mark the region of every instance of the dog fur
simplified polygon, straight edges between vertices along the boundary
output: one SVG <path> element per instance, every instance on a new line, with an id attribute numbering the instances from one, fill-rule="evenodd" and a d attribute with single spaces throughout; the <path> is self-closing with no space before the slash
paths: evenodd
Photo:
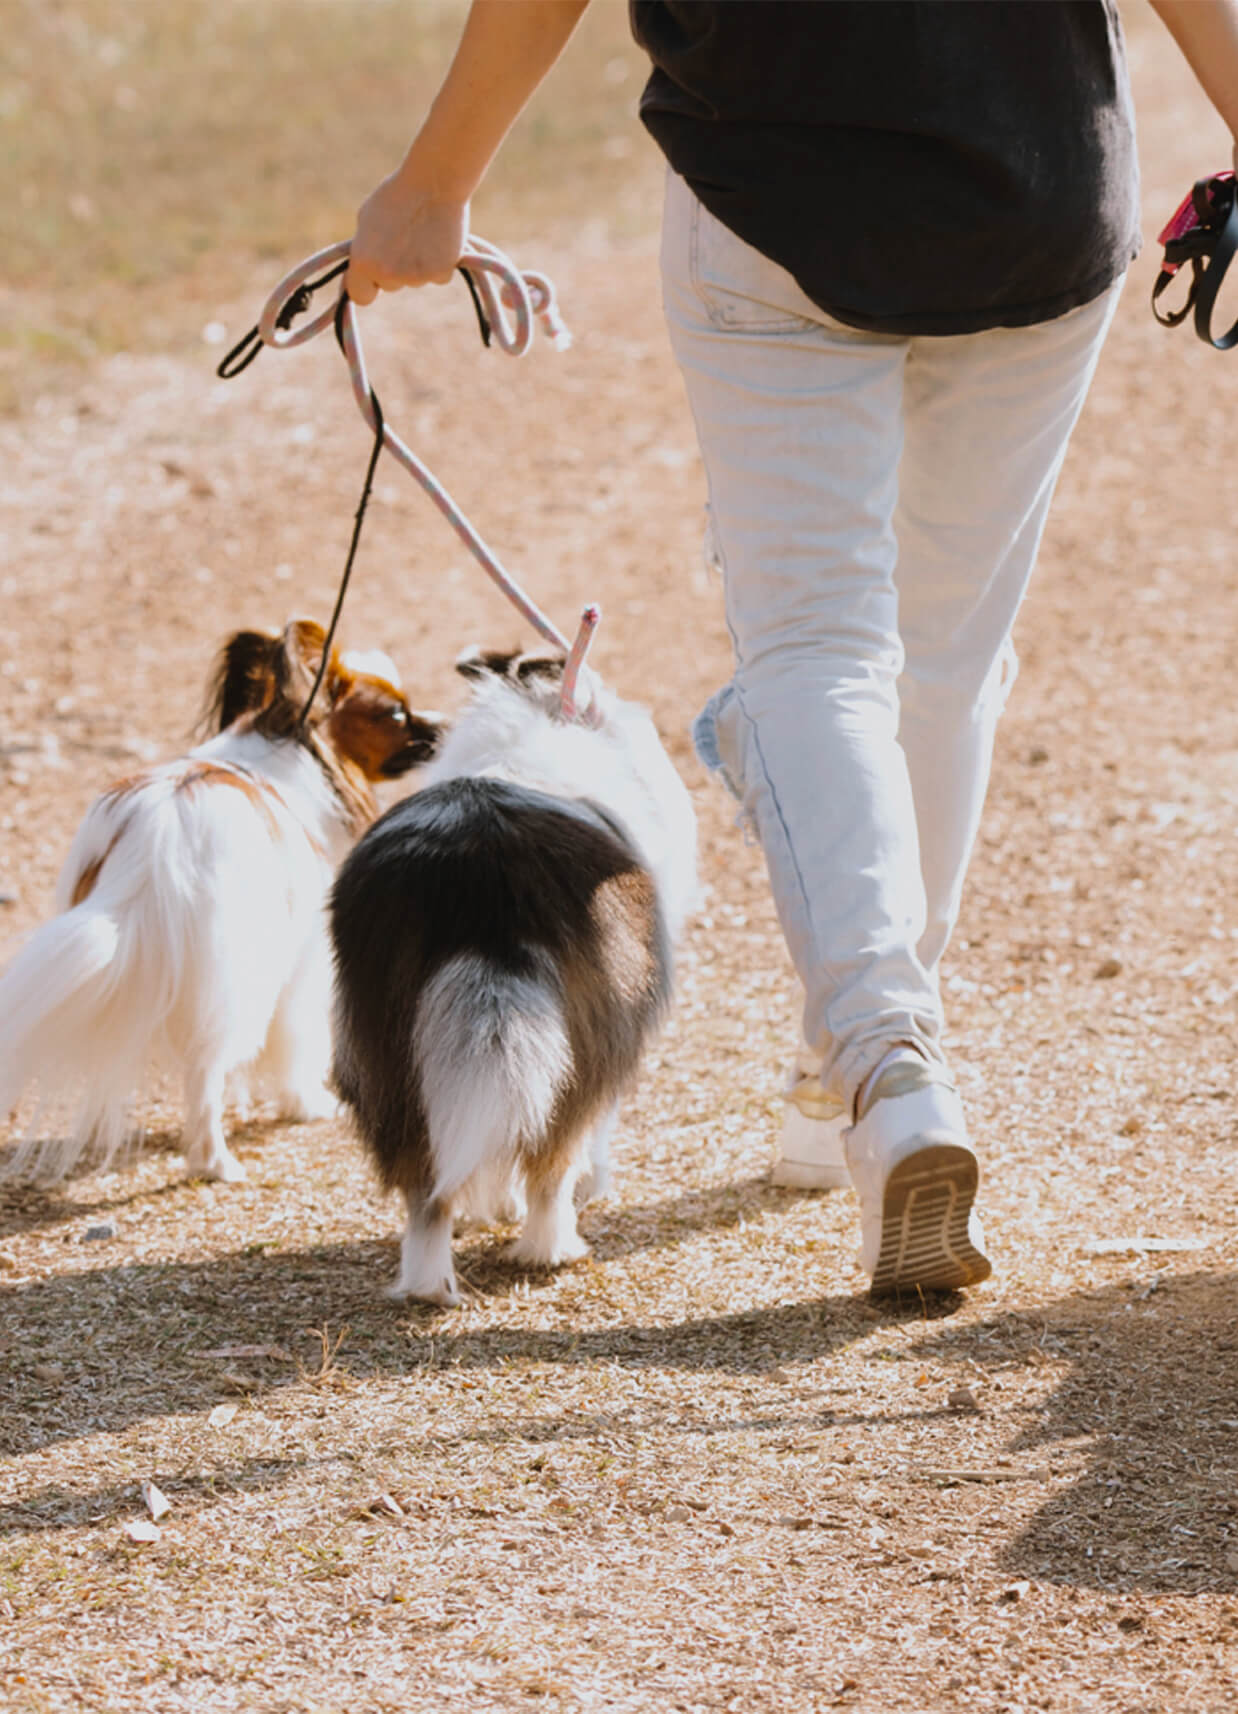
<path id="1" fill-rule="evenodd" d="M 326 641 L 320 625 L 298 619 L 281 632 L 238 631 L 221 654 L 209 701 L 210 738 L 182 758 L 115 783 L 93 803 L 76 835 L 59 879 L 56 916 L 34 932 L 0 979 L 0 1115 L 11 1111 L 26 1084 L 81 1087 L 81 1112 L 69 1137 L 23 1143 L 13 1164 L 52 1179 L 67 1175 L 84 1151 L 108 1165 L 125 1143 L 131 1101 L 155 1052 L 182 1067 L 185 1097 L 184 1150 L 190 1175 L 231 1181 L 246 1176 L 223 1135 L 225 1088 L 228 1076 L 250 1065 L 273 1082 L 286 1119 L 309 1119 L 335 1110 L 323 1084 L 330 1060 L 330 959 L 323 905 L 338 860 L 378 811 L 371 781 L 399 776 L 432 754 L 441 725 L 410 710 L 388 658 L 331 655 L 320 697 L 304 730 L 299 719 Z"/>
<path id="2" fill-rule="evenodd" d="M 529 1266 L 555 1267 L 587 1253 L 577 1229 L 573 1192 L 590 1165 L 595 1191 L 604 1187 L 608 1142 L 619 1097 L 631 1081 L 670 998 L 672 944 L 695 894 L 695 824 L 690 801 L 644 710 L 622 701 L 588 674 L 586 719 L 567 723 L 559 714 L 563 659 L 473 652 L 457 664 L 474 683 L 474 698 L 447 734 L 419 792 L 388 810 L 345 860 L 332 892 L 331 918 L 336 960 L 335 1079 L 387 1188 L 402 1191 L 407 1207 L 401 1269 L 391 1293 L 450 1305 L 459 1301 L 451 1249 L 452 1219 L 516 1212 L 514 1186 L 523 1183 L 528 1215 L 509 1255 Z"/>

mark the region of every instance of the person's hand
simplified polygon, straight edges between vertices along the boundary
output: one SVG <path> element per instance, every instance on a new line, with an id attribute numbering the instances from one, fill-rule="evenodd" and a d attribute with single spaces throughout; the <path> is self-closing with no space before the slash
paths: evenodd
<path id="1" fill-rule="evenodd" d="M 399 171 L 382 181 L 359 208 L 345 284 L 350 299 L 359 306 L 371 303 L 380 291 L 393 291 L 408 286 L 449 282 L 468 238 L 469 202 L 437 197 Z"/>

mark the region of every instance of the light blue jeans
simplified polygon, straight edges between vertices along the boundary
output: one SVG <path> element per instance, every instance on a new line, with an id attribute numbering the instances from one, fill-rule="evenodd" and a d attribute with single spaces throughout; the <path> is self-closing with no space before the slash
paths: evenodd
<path id="1" fill-rule="evenodd" d="M 911 338 L 855 331 L 818 310 L 787 272 L 732 235 L 674 174 L 668 176 L 662 258 L 664 301 L 673 347 L 685 380 L 707 474 L 712 543 L 722 574 L 736 672 L 696 721 L 697 752 L 737 796 L 763 847 L 782 928 L 805 991 L 804 1040 L 823 1057 L 822 1083 L 844 1103 L 895 1041 L 914 1041 L 941 1058 L 938 965 L 953 927 L 987 785 L 995 730 L 1016 667 L 1010 632 L 1028 582 L 1057 478 L 1121 288 L 1046 324 L 953 337 Z"/>

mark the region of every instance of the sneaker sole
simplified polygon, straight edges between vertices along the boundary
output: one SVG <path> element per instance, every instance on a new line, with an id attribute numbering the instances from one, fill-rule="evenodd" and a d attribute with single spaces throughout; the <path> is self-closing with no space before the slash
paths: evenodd
<path id="1" fill-rule="evenodd" d="M 892 1170 L 884 1190 L 881 1244 L 870 1287 L 873 1295 L 889 1294 L 903 1289 L 952 1290 L 981 1282 L 991 1274 L 991 1264 L 969 1239 L 969 1219 L 978 1186 L 978 1165 L 971 1150 L 951 1144 L 934 1144 L 915 1151 Z"/>

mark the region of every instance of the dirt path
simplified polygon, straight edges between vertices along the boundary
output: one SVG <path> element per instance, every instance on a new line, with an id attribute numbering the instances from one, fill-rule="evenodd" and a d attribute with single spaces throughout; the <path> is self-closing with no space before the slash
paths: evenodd
<path id="1" fill-rule="evenodd" d="M 984 1156 L 998 1277 L 945 1313 L 875 1310 L 863 1298 L 852 1200 L 775 1192 L 766 1181 L 791 1018 L 787 978 L 759 863 L 689 753 L 688 720 L 729 667 L 716 594 L 699 562 L 699 464 L 659 321 L 654 247 L 585 231 L 539 247 L 578 336 L 570 357 L 484 358 L 455 294 L 388 308 L 369 338 L 387 409 L 562 624 L 592 595 L 607 609 L 597 662 L 616 684 L 651 703 L 698 797 L 707 906 L 687 938 L 676 1016 L 625 1118 L 613 1201 L 585 1217 L 593 1260 L 554 1278 L 522 1278 L 500 1262 L 492 1234 L 462 1242 L 466 1307 L 449 1315 L 386 1305 L 397 1213 L 378 1201 L 345 1126 L 251 1127 L 240 1141 L 252 1178 L 237 1190 L 178 1182 L 175 1102 L 152 1110 L 153 1147 L 133 1174 L 0 1195 L 0 1685 L 14 1710 L 739 1709 L 1217 1711 L 1238 1696 L 1238 1326 L 1234 1042 L 1238 784 L 1230 429 L 1238 363 L 1155 327 L 1146 308 L 1154 258 L 1138 263 L 1073 451 L 1019 639 L 1023 671 L 1003 727 L 990 807 L 947 979 L 954 1056 Z M 114 358 L 0 426 L 6 524 L 0 548 L 0 893 L 0 952 L 41 915 L 77 817 L 108 775 L 181 746 L 222 633 L 328 603 L 367 450 L 327 342 L 221 387 L 199 351 Z M 426 704 L 451 702 L 451 658 L 470 639 L 506 643 L 517 630 L 425 503 L 393 469 L 382 479 L 346 623 L 351 641 L 388 647 Z M 1186 124 L 1199 102 L 1148 18 L 1132 28 L 1150 228 L 1224 147 Z M 158 1542 L 128 1541 L 147 1477 L 172 1501 Z"/>

